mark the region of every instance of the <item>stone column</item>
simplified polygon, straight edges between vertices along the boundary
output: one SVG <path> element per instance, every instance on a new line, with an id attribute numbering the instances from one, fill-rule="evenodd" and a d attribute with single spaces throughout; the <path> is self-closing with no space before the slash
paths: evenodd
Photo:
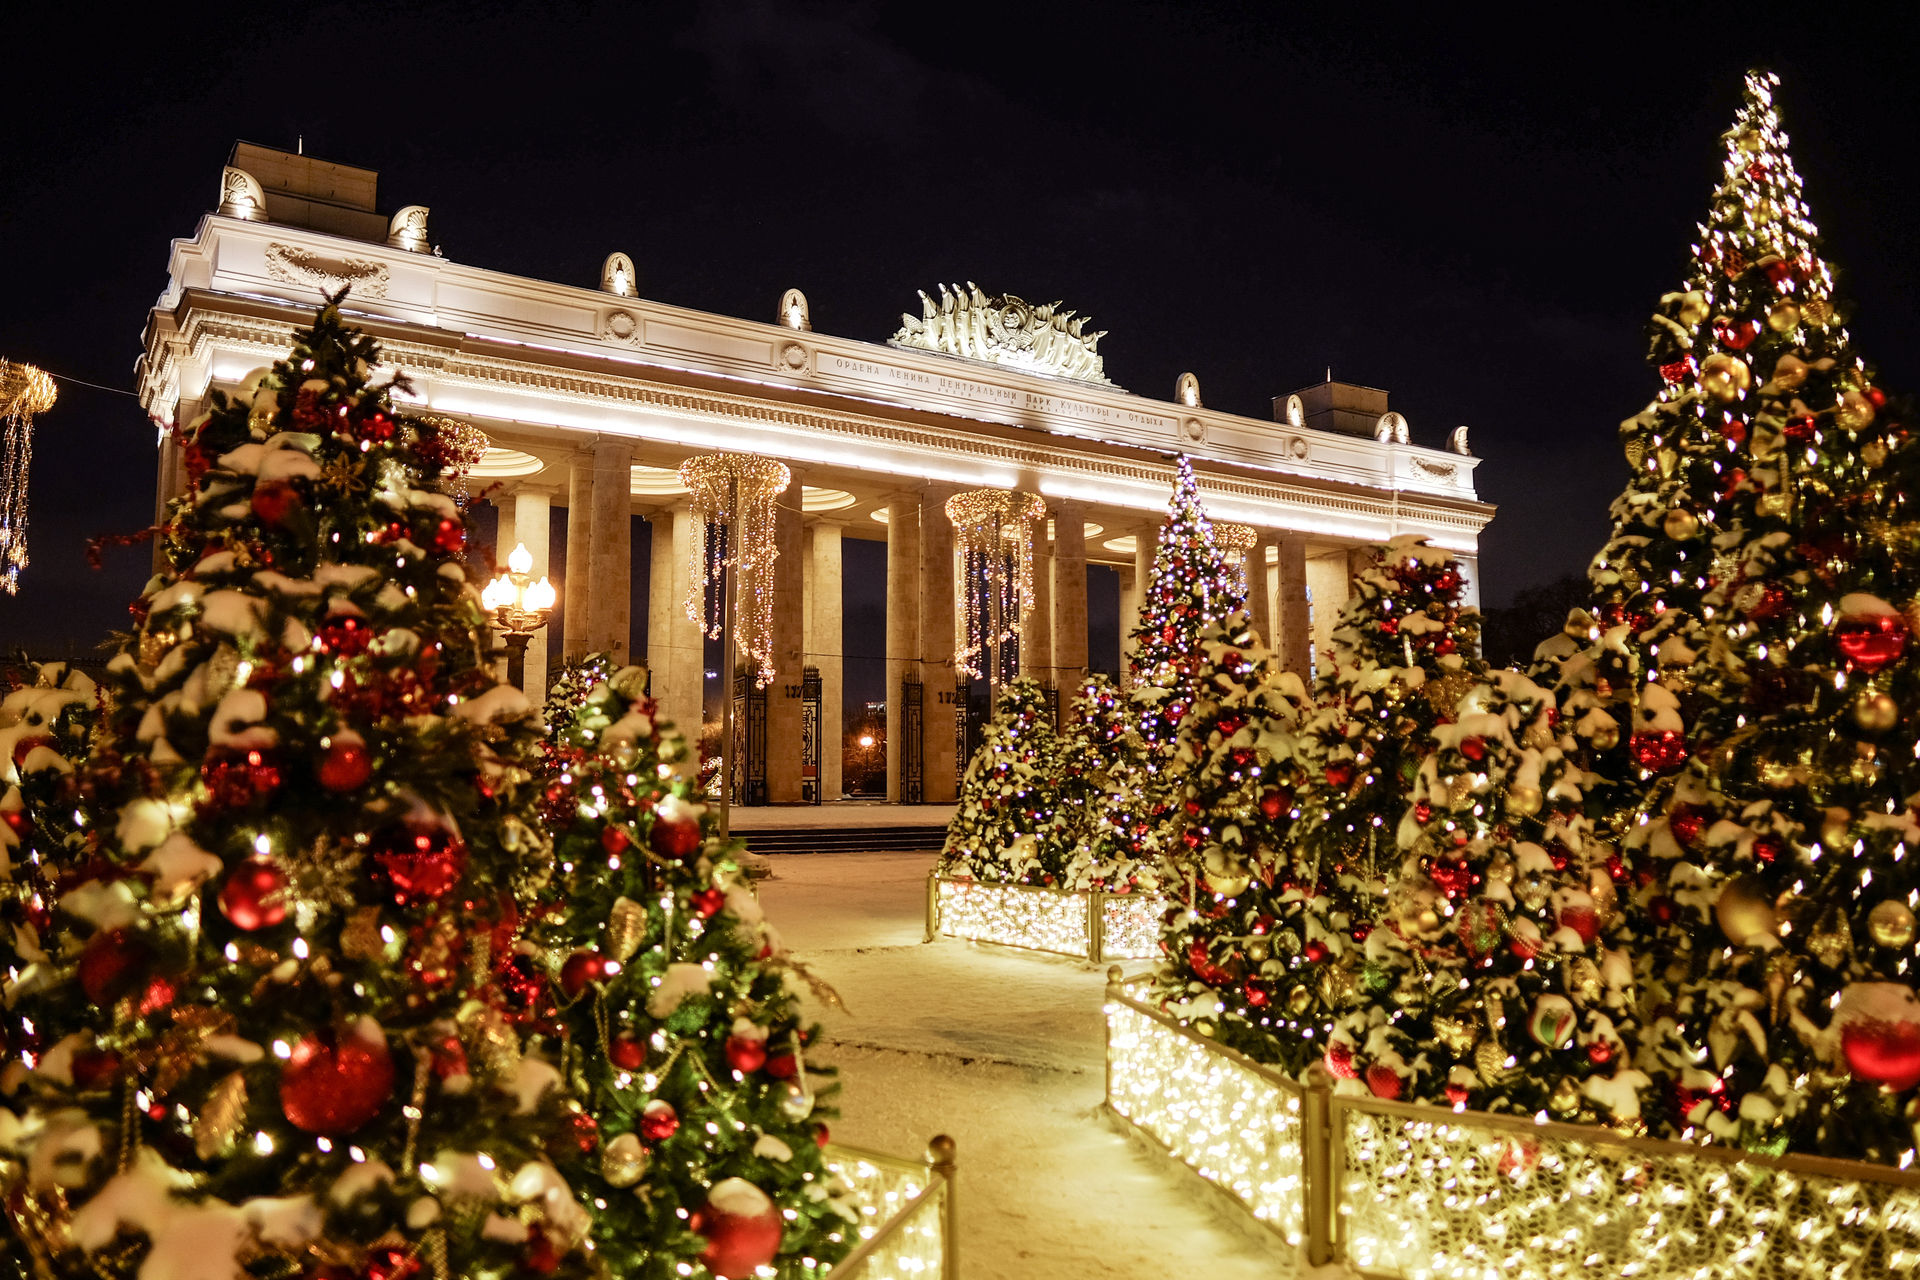
<path id="1" fill-rule="evenodd" d="M 767 763 L 768 801 L 772 804 L 796 804 L 801 801 L 803 764 L 804 620 L 806 615 L 804 537 L 801 511 L 784 501 L 775 510 L 775 544 L 777 552 L 773 575 L 772 639 L 776 676 L 767 690 Z M 790 490 L 790 500 L 798 504 L 799 485 Z"/>
<path id="2" fill-rule="evenodd" d="M 807 663 L 818 668 L 821 680 L 819 785 L 821 797 L 828 803 L 839 799 L 843 791 L 843 718 L 844 672 L 842 528 L 838 525 L 819 523 L 809 529 L 809 579 L 806 589 L 808 612 L 806 637 Z"/>
<path id="3" fill-rule="evenodd" d="M 1131 590 L 1128 594 L 1122 620 L 1121 647 L 1123 669 L 1130 663 L 1135 649 L 1132 634 L 1139 621 L 1139 616 L 1152 580 L 1153 568 L 1162 522 L 1156 521 L 1136 533 L 1136 548 Z"/>
<path id="4" fill-rule="evenodd" d="M 1062 720 L 1071 720 L 1073 695 L 1088 666 L 1088 608 L 1084 505 L 1075 501 L 1058 500 L 1052 503 L 1055 534 L 1051 550 L 1051 613 L 1052 665 L 1062 692 L 1061 704 Z"/>
<path id="5" fill-rule="evenodd" d="M 1255 545 L 1246 551 L 1245 575 L 1248 589 L 1248 608 L 1251 624 L 1263 641 L 1271 648 L 1277 649 L 1278 641 L 1272 626 L 1272 612 L 1267 551 L 1276 541 L 1276 535 L 1267 530 L 1261 530 Z"/>
<path id="6" fill-rule="evenodd" d="M 885 676 L 887 799 L 895 803 L 901 799 L 906 726 L 903 703 L 903 683 L 918 664 L 919 578 L 919 500 L 916 494 L 896 494 L 891 497 L 888 510 Z"/>
<path id="7" fill-rule="evenodd" d="M 1025 618 L 1020 639 L 1019 673 L 1043 684 L 1061 684 L 1054 667 L 1052 635 L 1052 543 L 1048 536 L 1049 520 L 1044 518 L 1033 527 L 1032 568 L 1034 607 Z"/>
<path id="8" fill-rule="evenodd" d="M 954 528 L 945 510 L 946 500 L 959 490 L 954 485 L 930 484 L 922 490 L 920 509 L 919 653 L 923 698 L 923 800 L 927 803 L 952 803 L 956 798 L 961 767 L 956 737 L 955 596 Z"/>
<path id="9" fill-rule="evenodd" d="M 531 577 L 536 581 L 550 574 L 549 516 L 550 512 L 550 494 L 522 489 L 513 495 L 511 532 L 503 528 L 499 538 L 502 564 L 515 544 L 524 545 L 532 558 Z M 536 706 L 544 702 L 548 688 L 549 629 L 544 627 L 533 633 L 526 652 L 523 690 Z"/>
<path id="10" fill-rule="evenodd" d="M 592 592 L 590 583 L 593 468 L 591 455 L 583 450 L 571 460 L 568 479 L 567 536 L 566 546 L 568 573 L 564 586 L 563 655 L 568 662 L 577 661 L 591 651 L 591 608 Z"/>
<path id="11" fill-rule="evenodd" d="M 704 716 L 704 661 L 703 638 L 698 624 L 688 617 L 684 604 L 690 582 L 689 561 L 694 524 L 689 510 L 661 512 L 649 518 L 652 526 L 649 603 L 648 658 L 653 696 L 663 718 L 673 723 L 691 742 L 697 739 Z"/>
<path id="12" fill-rule="evenodd" d="M 603 438 L 595 443 L 592 453 L 593 470 L 589 548 L 590 628 L 587 633 L 590 650 L 607 652 L 618 667 L 627 661 L 630 645 L 631 609 L 631 444 L 621 439 Z M 577 571 L 570 570 L 570 577 L 579 577 Z"/>
<path id="13" fill-rule="evenodd" d="M 1278 540 L 1277 587 L 1277 635 L 1272 647 L 1280 659 L 1283 669 L 1294 672 L 1304 680 L 1310 679 L 1312 671 L 1312 629 L 1307 587 L 1305 539 L 1295 536 L 1283 536 Z"/>

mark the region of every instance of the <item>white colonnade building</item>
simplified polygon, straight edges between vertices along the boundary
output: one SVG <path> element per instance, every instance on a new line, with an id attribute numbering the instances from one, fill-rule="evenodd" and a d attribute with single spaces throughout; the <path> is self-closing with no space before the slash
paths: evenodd
<path id="1" fill-rule="evenodd" d="M 1290 666 L 1305 673 L 1347 597 L 1352 549 L 1411 532 L 1457 553 L 1474 593 L 1479 535 L 1494 511 L 1478 500 L 1463 428 L 1444 450 L 1415 446 L 1384 392 L 1329 381 L 1277 399 L 1270 422 L 1206 409 L 1193 375 L 1182 376 L 1170 401 L 1129 393 L 1108 382 L 1095 343 L 1074 320 L 1009 296 L 943 289 L 884 344 L 813 332 L 805 296 L 789 289 L 766 322 L 704 313 L 640 298 L 634 261 L 612 253 L 597 283 L 581 286 L 534 280 L 445 260 L 431 246 L 427 208 L 377 213 L 373 171 L 240 143 L 222 177 L 219 206 L 171 248 L 168 284 L 149 317 L 138 375 L 142 403 L 163 423 L 192 420 L 210 394 L 278 357 L 324 295 L 351 285 L 344 313 L 378 337 L 387 362 L 411 380 L 415 411 L 452 416 L 483 430 L 492 445 L 472 477 L 500 509 L 499 553 L 523 541 L 540 577 L 565 555 L 560 634 L 538 634 L 527 659 L 528 693 L 542 697 L 550 663 L 596 651 L 647 662 L 664 715 L 690 731 L 704 718 L 703 636 L 684 611 L 692 518 L 674 470 L 692 454 L 744 451 L 785 461 L 795 477 L 777 517 L 773 636 L 779 674 L 753 713 L 753 800 L 783 803 L 841 795 L 843 549 L 848 538 L 885 541 L 888 799 L 951 801 L 963 765 L 954 727 L 954 536 L 944 502 L 964 488 L 1020 489 L 1041 495 L 1050 516 L 1035 542 L 1035 609 L 1020 640 L 1020 669 L 1069 693 L 1088 665 L 1088 566 L 1119 570 L 1124 638 L 1172 487 L 1176 453 L 1191 458 L 1210 517 L 1254 527 L 1250 605 L 1256 624 Z M 634 516 L 651 525 L 645 628 L 633 620 Z M 156 497 L 163 503 L 185 483 L 177 445 L 161 436 Z"/>

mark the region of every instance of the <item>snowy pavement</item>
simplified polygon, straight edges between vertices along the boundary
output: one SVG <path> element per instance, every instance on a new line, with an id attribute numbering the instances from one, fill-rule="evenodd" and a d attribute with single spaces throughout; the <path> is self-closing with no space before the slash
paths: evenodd
<path id="1" fill-rule="evenodd" d="M 945 1131 L 958 1141 L 961 1275 L 968 1280 L 1047 1280 L 1062 1278 L 1268 1280 L 1295 1275 L 1291 1252 L 1167 1158 L 1150 1151 L 1103 1113 L 1103 969 L 1060 958 L 944 940 L 923 945 L 926 876 L 935 855 L 890 853 L 771 857 L 774 875 L 759 890 L 768 915 L 799 959 L 838 991 L 847 1010 L 818 1010 L 826 1030 L 817 1057 L 840 1068 L 842 1087 L 833 1135 L 845 1142 L 905 1155 L 920 1153 L 930 1136 Z"/>

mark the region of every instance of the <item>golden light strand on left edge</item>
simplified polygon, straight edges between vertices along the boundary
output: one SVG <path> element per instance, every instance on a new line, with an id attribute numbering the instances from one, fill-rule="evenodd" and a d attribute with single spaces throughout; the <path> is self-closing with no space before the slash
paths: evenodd
<path id="1" fill-rule="evenodd" d="M 775 460 L 744 454 L 718 454 L 686 459 L 677 474 L 689 493 L 694 526 L 689 553 L 689 586 L 684 608 L 710 638 L 720 637 L 721 618 L 705 616 L 708 590 L 725 566 L 737 573 L 738 596 L 734 628 L 738 651 L 757 664 L 756 685 L 765 687 L 775 676 L 772 635 L 776 500 L 791 484 L 790 468 Z M 709 546 L 714 528 L 733 521 L 739 522 L 733 555 L 710 556 Z"/>
<path id="2" fill-rule="evenodd" d="M 52 408 L 58 396 L 53 377 L 34 366 L 0 360 L 0 451 L 0 589 L 16 595 L 20 573 L 27 565 L 28 482 L 34 417 Z"/>

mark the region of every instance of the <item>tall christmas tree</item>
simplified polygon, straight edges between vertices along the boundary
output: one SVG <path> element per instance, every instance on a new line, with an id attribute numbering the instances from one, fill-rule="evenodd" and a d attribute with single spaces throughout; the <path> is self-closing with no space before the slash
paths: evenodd
<path id="1" fill-rule="evenodd" d="M 1662 922 L 1656 988 L 1659 1038 L 1650 1057 L 1674 1089 L 1668 1123 L 1679 1132 L 1771 1151 L 1791 1148 L 1910 1164 L 1920 1103 L 1920 1002 L 1913 990 L 1920 888 L 1910 851 L 1920 840 L 1920 772 L 1909 727 L 1920 699 L 1913 644 L 1920 584 L 1920 524 L 1911 505 L 1920 465 L 1907 410 L 1890 402 L 1854 348 L 1773 106 L 1774 76 L 1754 72 L 1726 144 L 1726 172 L 1697 252 L 1696 286 L 1705 304 L 1688 335 L 1695 362 L 1683 378 L 1688 412 L 1725 440 L 1726 458 L 1711 588 L 1701 600 L 1710 632 L 1686 672 L 1701 702 L 1687 775 L 1650 799 L 1660 816 L 1640 839 L 1662 871 L 1648 910 Z"/>
<path id="2" fill-rule="evenodd" d="M 1148 581 L 1138 584 L 1140 604 L 1137 623 L 1131 634 L 1130 681 L 1135 688 L 1159 691 L 1140 726 L 1147 747 L 1170 753 L 1182 719 L 1193 702 L 1195 677 L 1201 661 L 1199 637 L 1245 603 L 1235 574 L 1215 542 L 1188 458 L 1179 457 L 1176 482 Z"/>
<path id="3" fill-rule="evenodd" d="M 461 562 L 467 530 L 383 388 L 368 385 L 378 353 L 328 305 L 282 360 L 184 431 L 188 492 L 170 505 L 160 536 L 165 565 L 136 602 L 136 630 L 108 666 L 108 707 L 82 778 L 93 816 L 88 854 L 61 877 L 47 959 L 13 993 L 27 1017 L 72 1031 L 7 1072 L 16 1117 L 4 1167 L 10 1219 L 40 1273 L 194 1280 L 247 1276 L 488 1277 L 588 1274 L 587 1214 L 555 1167 L 592 1137 L 549 1064 L 524 1053 L 502 1009 L 495 974 L 512 949 L 518 907 L 551 871 L 528 770 L 540 722 L 522 695 L 494 680 L 477 592 Z"/>
<path id="4" fill-rule="evenodd" d="M 986 726 L 981 744 L 967 766 L 938 865 L 940 874 L 996 882 L 1058 885 L 1070 845 L 1057 795 L 1060 778 L 1060 743 L 1045 694 L 1038 682 L 1022 676 L 1002 686 L 993 720 Z"/>
<path id="5" fill-rule="evenodd" d="M 766 924 L 732 846 L 718 839 L 716 819 L 672 768 L 688 755 L 684 740 L 657 725 L 642 669 L 629 666 L 568 699 L 550 726 L 544 808 L 558 868 L 548 909 L 530 931 L 548 960 L 529 950 L 514 978 L 525 1020 L 551 1019 L 570 1047 L 568 1074 L 598 1125 L 599 1148 L 571 1179 L 595 1206 L 596 1255 L 610 1274 L 649 1280 L 704 1274 L 736 1280 L 762 1268 L 823 1268 L 845 1254 L 853 1237 L 818 1148 L 826 1131 L 803 1051 L 813 1032 L 803 1024 L 778 935 Z M 558 974 L 558 1010 L 547 1016 L 548 973 Z"/>
<path id="6" fill-rule="evenodd" d="M 1149 828 L 1122 798 L 1131 795 L 1144 772 L 1142 744 L 1137 727 L 1141 711 L 1134 698 L 1102 673 L 1087 676 L 1074 703 L 1074 716 L 1062 735 L 1052 800 L 1060 816 L 1061 886 L 1075 890 L 1102 889 L 1114 892 L 1155 891 L 1160 887 L 1162 869 L 1155 858 L 1141 859 L 1142 848 L 1158 851 Z"/>
<path id="7" fill-rule="evenodd" d="M 1248 1055 L 1296 1073 L 1322 1053 L 1331 1015 L 1320 982 L 1323 964 L 1350 923 L 1292 855 L 1293 831 L 1307 777 L 1300 734 L 1310 715 L 1303 684 L 1295 674 L 1283 671 L 1239 612 L 1206 633 L 1196 706 L 1182 726 L 1176 766 L 1184 783 L 1182 839 L 1171 862 L 1168 891 L 1176 901 L 1162 929 L 1163 958 L 1157 978 L 1158 995 L 1184 1017 Z"/>

